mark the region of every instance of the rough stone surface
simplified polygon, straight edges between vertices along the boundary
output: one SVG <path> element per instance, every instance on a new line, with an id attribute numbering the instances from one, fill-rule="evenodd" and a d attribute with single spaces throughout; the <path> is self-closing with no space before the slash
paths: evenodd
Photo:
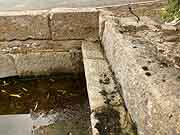
<path id="1" fill-rule="evenodd" d="M 76 41 L 72 40 L 68 41 L 60 41 L 42 40 L 40 41 L 29 40 L 25 41 L 18 41 L 4 42 L 0 42 L 0 62 L 1 60 L 0 67 L 0 77 L 6 77 L 18 75 L 24 76 L 31 75 L 46 75 L 62 73 L 78 73 L 83 72 L 83 68 L 81 52 L 80 50 L 81 46 L 81 41 L 76 40 Z"/>
<path id="2" fill-rule="evenodd" d="M 100 106 L 105 106 L 103 97 L 100 93 L 100 92 L 102 89 L 101 87 L 98 79 L 99 79 L 98 75 L 103 74 L 101 73 L 109 71 L 107 63 L 104 59 L 104 58 L 101 51 L 96 49 L 98 48 L 99 50 L 100 46 L 98 43 L 96 43 L 94 44 L 90 42 L 83 42 L 82 48 L 83 58 L 85 68 L 85 72 L 87 81 L 88 93 L 90 104 L 90 106 L 92 110 Z M 102 70 L 102 69 L 106 69 L 107 70 Z"/>
<path id="3" fill-rule="evenodd" d="M 14 64 L 13 59 L 11 56 L 7 55 L 0 55 L 0 78 L 6 77 L 9 76 L 13 76 L 17 75 L 16 70 L 16 68 Z"/>
<path id="4" fill-rule="evenodd" d="M 161 27 L 162 31 L 166 32 L 167 33 L 172 33 L 177 31 L 177 28 L 175 26 L 164 24 L 162 24 Z"/>
<path id="5" fill-rule="evenodd" d="M 144 30 L 134 33 L 130 32 L 120 33 L 118 30 L 119 26 L 114 21 L 110 20 L 106 21 L 104 33 L 102 38 L 102 42 L 107 57 L 111 65 L 116 77 L 118 82 L 122 84 L 122 90 L 126 105 L 131 115 L 133 120 L 136 124 L 140 135 L 179 135 L 180 133 L 180 95 L 179 91 L 180 87 L 179 78 L 180 71 L 174 66 L 169 66 L 161 60 L 159 60 L 160 56 L 157 48 L 162 45 L 162 41 L 159 40 L 158 35 L 162 33 L 155 32 L 150 29 L 144 33 Z M 152 36 L 152 32 L 158 33 Z M 172 55 L 169 51 L 167 54 Z M 169 59 L 166 55 L 165 59 Z"/>
<path id="6" fill-rule="evenodd" d="M 77 65 L 73 65 L 73 60 L 77 59 L 73 57 L 72 58 L 71 53 L 65 52 L 55 52 L 51 51 L 53 52 L 38 52 L 34 53 L 22 54 L 20 53 L 15 55 L 14 60 L 15 58 L 15 63 L 18 75 L 24 75 L 22 76 L 33 75 L 46 75 L 62 73 L 76 73 L 77 70 L 75 69 L 78 67 L 74 67 Z"/>
<path id="7" fill-rule="evenodd" d="M 0 32 L 1 30 L 0 36 L 0 40 L 2 41 L 19 40 L 25 40 L 29 39 L 42 40 L 42 39 L 47 40 L 51 39 L 56 40 L 79 39 L 94 40 L 92 41 L 98 40 L 99 18 L 99 13 L 96 9 L 92 8 L 62 8 L 60 9 L 56 8 L 49 11 L 48 10 L 16 11 L 18 12 L 13 11 L 7 12 L 0 12 L 0 26 L 1 24 Z"/>
<path id="8" fill-rule="evenodd" d="M 48 18 L 47 11 L 43 11 L 43 10 L 41 11 L 27 11 L 7 12 L 0 12 L 0 32 L 1 30 L 0 36 L 0 40 L 13 40 L 17 39 L 17 40 L 36 39 L 49 39 L 50 37 L 49 29 L 48 24 Z"/>
<path id="9" fill-rule="evenodd" d="M 98 38 L 98 33 L 99 15 L 97 10 L 93 9 L 85 9 L 82 8 L 78 9 L 53 9 L 51 12 L 50 18 L 51 22 L 50 21 L 51 26 L 52 38 L 53 40 L 72 39 L 82 39 L 97 40 Z"/>
<path id="10" fill-rule="evenodd" d="M 29 114 L 23 114 L 21 115 L 1 115 L 0 118 L 0 133 L 3 135 L 14 135 L 12 134 L 17 135 L 32 135 L 32 130 L 33 124 L 31 118 Z"/>
<path id="11" fill-rule="evenodd" d="M 83 58 L 86 59 L 103 59 L 104 61 L 104 58 L 101 46 L 100 45 L 98 42 L 86 42 L 84 41 L 82 46 L 82 50 L 86 52 L 83 53 Z"/>
<path id="12" fill-rule="evenodd" d="M 91 116 L 91 120 L 93 132 L 93 135 L 97 135 L 98 134 L 102 135 L 106 134 L 129 135 L 135 135 L 136 131 L 132 129 L 134 125 L 133 124 L 124 106 L 124 103 L 122 98 L 119 92 L 120 88 L 115 82 L 112 75 L 111 71 L 107 62 L 103 56 L 102 49 L 99 43 L 85 42 L 83 42 L 82 47 L 84 65 L 87 84 L 87 89 L 89 98 L 90 108 L 92 112 Z"/>

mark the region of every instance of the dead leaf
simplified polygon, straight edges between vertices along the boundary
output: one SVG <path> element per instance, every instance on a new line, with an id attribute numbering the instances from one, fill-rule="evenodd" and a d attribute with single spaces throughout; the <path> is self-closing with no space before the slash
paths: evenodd
<path id="1" fill-rule="evenodd" d="M 6 86 L 10 84 L 8 83 L 7 83 L 4 79 L 3 84 L 3 86 Z"/>
<path id="2" fill-rule="evenodd" d="M 14 97 L 21 98 L 21 96 L 17 94 L 9 94 L 9 96 Z"/>
<path id="3" fill-rule="evenodd" d="M 48 100 L 50 96 L 49 91 L 46 97 L 47 101 Z"/>
<path id="4" fill-rule="evenodd" d="M 9 93 L 7 91 L 3 90 L 1 90 L 1 92 L 5 93 Z"/>
<path id="5" fill-rule="evenodd" d="M 27 92 L 29 91 L 25 88 L 21 88 L 26 92 Z"/>
<path id="6" fill-rule="evenodd" d="M 35 112 L 38 106 L 38 102 L 36 102 L 34 109 Z"/>

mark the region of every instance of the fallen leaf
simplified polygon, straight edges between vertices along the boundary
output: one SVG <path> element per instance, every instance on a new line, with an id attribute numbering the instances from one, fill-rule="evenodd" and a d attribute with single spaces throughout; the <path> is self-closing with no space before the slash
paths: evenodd
<path id="1" fill-rule="evenodd" d="M 47 101 L 48 100 L 50 96 L 49 91 L 46 97 Z"/>
<path id="2" fill-rule="evenodd" d="M 67 92 L 64 90 L 62 93 L 62 95 L 66 94 Z"/>
<path id="3" fill-rule="evenodd" d="M 29 91 L 25 88 L 21 88 L 26 92 Z"/>
<path id="4" fill-rule="evenodd" d="M 9 94 L 9 96 L 14 97 L 21 98 L 21 96 L 17 94 Z"/>
<path id="5" fill-rule="evenodd" d="M 55 80 L 53 79 L 48 79 L 52 82 L 55 82 Z"/>
<path id="6" fill-rule="evenodd" d="M 4 90 L 1 90 L 1 92 L 6 93 L 8 93 Z"/>
<path id="7" fill-rule="evenodd" d="M 36 102 L 36 104 L 34 108 L 34 112 L 36 110 L 38 106 L 38 102 Z"/>
<path id="8" fill-rule="evenodd" d="M 3 82 L 3 86 L 5 86 L 10 85 L 4 80 Z"/>

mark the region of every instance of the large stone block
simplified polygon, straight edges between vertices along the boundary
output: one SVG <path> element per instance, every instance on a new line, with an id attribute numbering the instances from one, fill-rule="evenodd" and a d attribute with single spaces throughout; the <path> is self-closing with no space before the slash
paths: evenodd
<path id="1" fill-rule="evenodd" d="M 156 45 L 149 41 L 145 40 L 145 36 L 141 37 L 137 37 L 132 35 L 128 36 L 117 31 L 118 25 L 113 21 L 110 20 L 105 23 L 105 29 L 103 35 L 102 41 L 106 55 L 111 65 L 116 77 L 118 82 L 121 83 L 122 87 L 123 94 L 128 110 L 136 124 L 140 135 L 180 135 L 180 93 L 179 88 L 180 90 L 179 76 L 180 72 L 174 67 L 162 66 L 158 60 L 157 50 L 155 47 Z"/>
<path id="2" fill-rule="evenodd" d="M 52 37 L 53 40 L 72 39 L 84 39 L 97 40 L 98 38 L 98 33 L 99 25 L 98 27 L 99 21 L 99 15 L 97 10 L 93 9 L 83 9 L 79 8 L 81 9 L 53 9 L 51 12 L 51 17 L 50 15 L 51 24 L 50 22 L 51 27 Z"/>
<path id="3" fill-rule="evenodd" d="M 0 12 L 0 32 L 1 30 L 0 36 L 0 40 L 13 40 L 17 39 L 17 40 L 36 39 L 48 39 L 50 38 L 50 34 L 48 24 L 48 15 L 46 10 L 41 10 L 43 11 L 21 11 L 13 12 L 15 11 L 7 12 Z"/>
<path id="4" fill-rule="evenodd" d="M 40 75 L 48 75 L 62 73 L 75 73 L 83 72 L 83 68 L 81 50 L 80 52 L 81 44 L 82 40 L 57 41 L 47 40 L 27 40 L 25 41 L 10 41 L 0 42 L 0 77 L 7 77 L 17 75 L 25 76 Z"/>
<path id="5" fill-rule="evenodd" d="M 79 60 L 81 58 L 74 57 L 74 53 L 73 53 L 67 52 L 56 52 L 50 51 L 52 52 L 41 51 L 43 52 L 34 52 L 25 54 L 23 53 L 19 53 L 15 55 L 14 54 L 15 63 L 18 75 L 24 76 L 39 75 L 47 75 L 65 73 L 78 73 L 80 68 L 81 64 Z M 72 62 L 76 62 L 75 64 Z M 78 52 L 75 53 L 76 55 Z"/>

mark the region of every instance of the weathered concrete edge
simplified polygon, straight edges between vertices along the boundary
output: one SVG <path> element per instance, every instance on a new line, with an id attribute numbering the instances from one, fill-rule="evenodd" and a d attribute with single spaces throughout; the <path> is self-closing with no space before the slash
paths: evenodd
<path id="1" fill-rule="evenodd" d="M 178 135 L 179 130 L 178 126 L 180 122 L 178 116 L 178 104 L 179 102 L 178 97 L 174 98 L 174 102 L 171 101 L 174 95 L 162 96 L 160 91 L 167 90 L 178 91 L 176 90 L 180 87 L 174 75 L 177 75 L 178 71 L 173 68 L 169 68 L 166 74 L 168 76 L 173 76 L 173 78 L 169 78 L 169 84 L 164 85 L 159 83 L 153 79 L 158 78 L 158 73 L 156 77 L 146 77 L 142 70 L 143 64 L 138 62 L 141 59 L 131 50 L 135 50 L 130 46 L 132 46 L 130 42 L 124 38 L 122 34 L 119 33 L 117 29 L 117 24 L 113 20 L 105 21 L 105 29 L 103 32 L 102 42 L 107 57 L 112 67 L 112 69 L 115 73 L 117 79 L 119 83 L 121 83 L 125 101 L 128 109 L 134 121 L 136 122 L 138 129 L 140 135 L 153 135 L 158 132 L 162 135 L 169 134 Z M 174 116 L 172 120 L 167 119 L 168 115 L 172 115 Z M 164 72 L 159 68 L 157 63 L 153 65 L 159 69 L 159 71 Z M 148 96 L 144 96 L 143 98 L 143 93 L 152 93 Z M 146 102 L 147 106 L 143 106 Z M 174 106 L 177 109 L 173 110 Z M 156 113 L 152 112 L 156 110 Z M 163 117 L 161 116 L 163 112 Z"/>
<path id="2" fill-rule="evenodd" d="M 104 129 L 105 124 L 109 129 L 108 125 L 109 123 L 100 123 L 103 121 L 100 121 L 96 115 L 97 114 L 101 114 L 104 118 L 109 117 L 107 118 L 112 119 L 108 121 L 116 121 L 116 122 L 121 124 L 118 125 L 114 125 L 110 128 L 116 127 L 118 132 L 117 133 L 114 133 L 113 129 L 111 129 L 115 135 L 120 133 L 124 134 L 128 133 L 126 134 L 136 135 L 136 131 L 134 130 L 134 126 L 135 126 L 130 117 L 127 118 L 129 115 L 124 105 L 124 102 L 119 92 L 121 88 L 117 85 L 114 79 L 113 74 L 110 68 L 109 69 L 109 65 L 104 57 L 102 49 L 100 43 L 95 43 L 87 41 L 82 42 L 82 50 L 84 66 L 86 79 L 87 87 L 87 89 L 89 100 L 91 112 L 91 121 L 92 131 L 93 135 L 103 135 L 103 133 L 99 131 L 98 126 L 99 123 Z M 108 116 L 103 116 L 104 114 L 108 114 Z M 114 114 L 114 110 L 118 115 Z M 118 127 L 120 130 L 118 131 Z M 113 115 L 111 115 L 112 112 Z"/>
<path id="3" fill-rule="evenodd" d="M 54 8 L 56 9 L 46 10 L 38 10 L 16 11 L 1 11 L 0 14 L 0 26 L 1 24 L 0 32 L 1 30 L 0 37 L 0 41 L 2 41 L 22 40 L 22 41 L 30 39 L 39 40 L 58 40 L 81 39 L 81 40 L 90 38 L 92 39 L 90 40 L 98 40 L 98 28 L 99 21 L 98 19 L 99 15 L 99 11 L 94 8 Z M 73 33 L 67 37 L 66 33 L 70 30 L 67 28 L 60 31 L 53 31 L 53 27 L 57 25 L 60 26 L 66 25 L 67 26 L 72 24 L 72 22 L 78 23 L 79 28 L 77 29 L 76 30 L 74 25 L 71 26 L 70 33 L 74 29 L 74 33 Z M 69 18 L 63 22 L 63 20 L 58 20 L 52 16 L 61 16 L 59 17 L 67 16 L 71 16 L 71 18 Z M 87 23 L 79 23 L 76 18 L 77 14 L 81 20 L 85 20 L 82 22 L 87 22 L 85 18 L 90 18 Z M 60 38 L 58 35 L 54 38 L 53 33 L 62 33 Z M 73 36 L 75 32 L 80 33 L 78 38 Z M 86 28 L 92 28 L 91 33 L 90 35 L 88 33 L 89 29 Z M 58 22 L 62 21 L 63 23 L 61 24 Z M 92 36 L 92 34 L 94 39 L 93 39 L 89 36 Z M 95 23 L 90 23 L 93 21 Z"/>

